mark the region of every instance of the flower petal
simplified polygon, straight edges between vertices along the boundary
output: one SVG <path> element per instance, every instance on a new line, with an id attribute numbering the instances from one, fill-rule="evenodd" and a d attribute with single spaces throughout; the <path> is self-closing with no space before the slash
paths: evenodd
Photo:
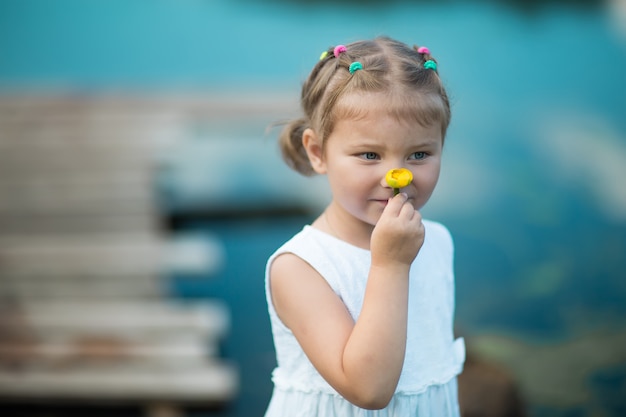
<path id="1" fill-rule="evenodd" d="M 393 188 L 402 188 L 408 186 L 412 182 L 413 178 L 412 173 L 410 170 L 403 168 L 393 169 L 387 172 L 385 178 L 388 185 Z"/>

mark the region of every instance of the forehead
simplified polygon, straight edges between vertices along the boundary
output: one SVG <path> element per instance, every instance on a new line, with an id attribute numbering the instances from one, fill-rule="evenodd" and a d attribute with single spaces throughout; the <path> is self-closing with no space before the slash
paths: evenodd
<path id="1" fill-rule="evenodd" d="M 399 91 L 395 92 L 383 92 L 367 93 L 357 92 L 348 94 L 340 99 L 337 103 L 334 113 L 334 120 L 350 119 L 357 120 L 374 116 L 388 116 L 402 123 L 412 123 L 416 122 L 422 126 L 426 127 L 438 125 L 445 129 L 446 109 L 442 99 L 436 95 L 417 92 Z"/>
<path id="2" fill-rule="evenodd" d="M 374 149 L 378 151 L 387 150 L 404 150 L 418 146 L 435 145 L 443 145 L 441 130 L 439 125 L 435 124 L 424 126 L 410 119 L 399 120 L 389 115 L 385 109 L 374 111 L 368 111 L 367 116 L 358 118 L 344 118 L 337 121 L 332 133 L 328 136 L 328 143 L 333 143 L 343 149 L 362 148 L 362 147 Z"/>

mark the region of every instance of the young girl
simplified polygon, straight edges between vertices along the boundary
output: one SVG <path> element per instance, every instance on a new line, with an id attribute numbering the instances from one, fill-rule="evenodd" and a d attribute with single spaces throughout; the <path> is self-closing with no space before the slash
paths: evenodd
<path id="1" fill-rule="evenodd" d="M 427 202 L 438 181 L 444 138 L 450 118 L 449 100 L 437 72 L 437 64 L 426 47 L 411 48 L 388 37 L 333 47 L 324 52 L 302 88 L 303 117 L 288 124 L 279 138 L 285 161 L 302 175 L 325 174 L 328 179 L 333 199 L 322 214 L 274 253 L 267 262 L 266 279 L 267 298 L 278 364 L 272 375 L 275 388 L 265 417 L 437 416 L 459 416 L 456 376 L 461 372 L 464 360 L 464 341 L 453 339 L 454 282 L 453 269 L 453 243 L 445 226 L 422 219 L 418 210 Z M 402 168 L 412 171 L 413 181 L 396 195 L 384 179 L 389 169 Z"/>

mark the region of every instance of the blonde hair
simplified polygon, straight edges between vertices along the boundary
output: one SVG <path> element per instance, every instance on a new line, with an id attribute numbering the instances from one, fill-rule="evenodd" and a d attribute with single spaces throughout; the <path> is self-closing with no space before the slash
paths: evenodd
<path id="1" fill-rule="evenodd" d="M 402 43 L 387 37 L 379 37 L 372 40 L 359 41 L 345 46 L 346 50 L 335 57 L 332 47 L 327 50 L 325 55 L 315 66 L 303 85 L 301 95 L 302 117 L 286 123 L 279 137 L 279 142 L 283 158 L 290 167 L 300 173 L 308 176 L 314 174 L 302 142 L 303 133 L 308 128 L 313 129 L 323 145 L 335 126 L 336 121 L 345 118 L 357 118 L 363 116 L 369 109 L 355 105 L 355 99 L 348 102 L 344 98 L 354 94 L 379 93 L 384 95 L 386 104 L 391 114 L 399 120 L 414 120 L 424 126 L 440 123 L 444 139 L 451 116 L 448 96 L 436 70 L 424 68 L 424 63 L 429 60 L 436 62 L 427 50 L 412 48 Z M 350 73 L 349 66 L 356 61 L 360 62 L 363 69 Z"/>

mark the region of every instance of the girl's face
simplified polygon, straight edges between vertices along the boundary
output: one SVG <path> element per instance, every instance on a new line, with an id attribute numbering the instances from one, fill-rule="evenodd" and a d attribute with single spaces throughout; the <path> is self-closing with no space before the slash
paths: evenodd
<path id="1" fill-rule="evenodd" d="M 407 168 L 413 173 L 413 183 L 400 190 L 408 195 L 408 199 L 417 210 L 424 206 L 430 197 L 438 181 L 440 170 L 443 141 L 440 124 L 424 127 L 415 121 L 398 121 L 380 104 L 360 119 L 351 119 L 339 120 L 327 140 L 322 154 L 318 149 L 319 158 L 312 158 L 314 169 L 319 173 L 327 175 L 332 193 L 333 200 L 329 208 L 337 223 L 347 230 L 354 230 L 355 225 L 370 231 L 377 222 L 393 191 L 385 182 L 385 174 L 392 168 Z"/>

